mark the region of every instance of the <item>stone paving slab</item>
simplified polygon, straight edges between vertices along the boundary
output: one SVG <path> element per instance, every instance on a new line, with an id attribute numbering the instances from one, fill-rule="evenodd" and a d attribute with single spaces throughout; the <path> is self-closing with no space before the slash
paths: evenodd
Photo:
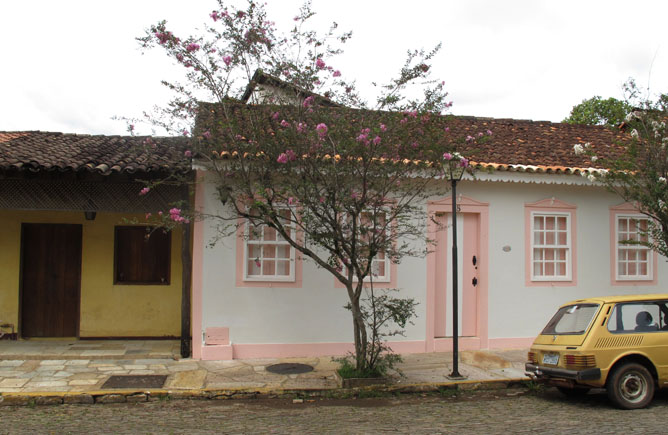
<path id="1" fill-rule="evenodd" d="M 168 395 L 181 397 L 204 398 L 232 398 L 262 395 L 272 397 L 290 394 L 324 394 L 340 388 L 333 374 L 338 364 L 328 357 L 255 359 L 226 361 L 205 361 L 159 357 L 154 359 L 145 357 L 145 351 L 136 360 L 127 352 L 119 358 L 84 357 L 90 346 L 80 345 L 75 359 L 33 359 L 31 355 L 23 355 L 19 358 L 0 359 L 0 405 L 23 400 L 34 404 L 35 397 L 56 397 L 55 403 L 71 403 L 73 393 L 85 403 L 98 402 L 98 397 L 110 397 L 99 401 L 145 401 Z M 454 383 L 447 377 L 452 370 L 452 353 L 435 353 L 404 355 L 404 361 L 398 366 L 403 376 L 395 375 L 392 383 L 381 388 L 403 391 L 426 391 L 453 385 L 463 388 L 477 388 L 481 385 L 509 385 L 527 379 L 523 371 L 526 349 L 513 351 L 493 351 L 461 352 L 459 371 L 468 379 Z M 108 391 L 99 389 L 111 375 L 168 375 L 163 389 Z M 314 371 L 296 375 L 280 375 L 267 372 L 265 367 L 277 363 L 299 363 L 313 365 Z M 33 399 L 8 399 L 19 394 Z M 101 350 L 105 343 L 96 344 Z M 0 346 L 0 357 L 4 352 Z M 106 350 L 116 352 L 117 348 Z"/>

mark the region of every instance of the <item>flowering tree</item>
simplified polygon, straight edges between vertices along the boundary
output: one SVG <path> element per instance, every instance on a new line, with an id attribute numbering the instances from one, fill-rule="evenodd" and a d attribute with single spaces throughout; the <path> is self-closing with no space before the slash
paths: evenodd
<path id="1" fill-rule="evenodd" d="M 602 158 L 587 144 L 575 144 L 574 149 L 575 153 L 588 155 L 597 166 L 607 169 L 589 175 L 590 180 L 601 182 L 611 191 L 616 193 L 626 201 L 637 204 L 639 211 L 650 218 L 647 241 L 634 242 L 647 246 L 668 257 L 668 132 L 667 126 L 668 116 L 668 95 L 664 94 L 653 100 L 641 94 L 632 80 L 625 85 L 627 96 L 627 106 L 635 108 L 626 115 L 622 128 L 628 132 L 628 139 L 622 145 L 624 152 L 620 158 Z"/>
<path id="2" fill-rule="evenodd" d="M 151 27 L 140 41 L 145 48 L 158 47 L 186 69 L 185 83 L 164 83 L 176 93 L 169 107 L 159 108 L 150 118 L 155 124 L 192 138 L 192 149 L 186 157 L 195 156 L 217 186 L 223 213 L 198 217 L 218 220 L 221 236 L 237 234 L 241 220 L 244 237 L 252 238 L 268 227 L 277 233 L 298 255 L 334 276 L 346 288 L 352 319 L 355 349 L 354 368 L 358 374 L 382 374 L 393 361 L 383 340 L 389 335 L 398 334 L 414 313 L 414 301 L 393 296 L 394 292 L 374 290 L 374 279 L 385 273 L 383 258 L 397 263 L 404 257 L 427 253 L 425 199 L 446 186 L 436 180 L 442 173 L 443 152 L 454 149 L 455 138 L 451 137 L 443 112 L 450 106 L 441 82 L 429 80 L 431 58 L 439 51 L 411 51 L 398 76 L 379 89 L 374 108 L 360 98 L 354 87 L 332 63 L 341 50 L 330 46 L 329 42 L 346 43 L 351 33 L 338 33 L 335 23 L 324 36 L 306 28 L 313 13 L 308 2 L 302 7 L 289 34 L 283 36 L 267 18 L 263 6 L 251 0 L 243 11 L 222 4 L 211 13 L 205 35 L 180 39 L 168 30 L 165 21 Z M 162 216 L 164 224 L 172 225 L 191 219 L 178 209 Z M 461 140 L 469 146 L 488 135 L 482 133 Z M 258 257 L 250 267 L 263 267 Z M 463 168 L 469 161 L 457 154 Z"/>

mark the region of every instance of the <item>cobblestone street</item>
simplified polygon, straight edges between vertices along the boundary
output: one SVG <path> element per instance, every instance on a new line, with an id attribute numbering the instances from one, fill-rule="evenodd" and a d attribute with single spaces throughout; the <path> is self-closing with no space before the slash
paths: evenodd
<path id="1" fill-rule="evenodd" d="M 592 394 L 580 400 L 566 400 L 555 390 L 551 389 L 537 394 L 528 394 L 523 390 L 506 390 L 423 396 L 387 397 L 359 399 L 327 399 L 297 404 L 290 400 L 167 401 L 108 405 L 72 405 L 1 408 L 0 433 L 299 433 L 403 433 L 420 434 L 457 433 L 497 434 L 526 433 L 557 434 L 625 433 L 664 434 L 668 425 L 668 394 L 661 392 L 649 408 L 635 411 L 624 411 L 612 408 L 604 393 Z"/>

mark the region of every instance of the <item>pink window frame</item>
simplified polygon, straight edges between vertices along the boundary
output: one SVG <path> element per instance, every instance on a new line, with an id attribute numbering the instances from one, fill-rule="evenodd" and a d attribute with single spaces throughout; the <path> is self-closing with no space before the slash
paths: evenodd
<path id="1" fill-rule="evenodd" d="M 253 287 L 276 288 L 302 288 L 302 259 L 300 253 L 295 248 L 294 269 L 294 279 L 290 280 L 246 280 L 244 274 L 244 265 L 246 248 L 245 231 L 247 225 L 244 219 L 239 219 L 238 224 L 236 242 L 236 287 Z M 299 241 L 304 236 L 298 230 L 296 236 Z"/>
<path id="2" fill-rule="evenodd" d="M 558 287 L 577 286 L 577 249 L 576 206 L 554 198 L 549 198 L 537 202 L 525 204 L 525 285 L 533 287 L 560 286 Z M 532 229 L 532 213 L 559 214 L 565 214 L 569 216 L 570 236 L 570 279 L 560 280 L 532 280 L 532 274 L 533 267 L 532 260 L 532 242 L 533 238 Z"/>
<path id="3" fill-rule="evenodd" d="M 624 203 L 610 208 L 610 274 L 611 284 L 615 286 L 620 286 L 657 285 L 658 281 L 658 254 L 654 251 L 650 251 L 651 259 L 652 275 L 650 279 L 628 280 L 621 280 L 617 279 L 617 236 L 616 232 L 618 216 L 631 216 L 635 215 L 647 218 L 647 216 L 641 214 L 636 206 L 631 203 Z"/>

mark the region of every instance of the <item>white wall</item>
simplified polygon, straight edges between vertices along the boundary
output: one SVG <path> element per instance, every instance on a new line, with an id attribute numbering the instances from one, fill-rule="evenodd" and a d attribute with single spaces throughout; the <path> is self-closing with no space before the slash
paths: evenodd
<path id="1" fill-rule="evenodd" d="M 458 186 L 458 193 L 475 200 L 489 203 L 489 302 L 488 333 L 490 338 L 525 338 L 537 335 L 560 304 L 573 299 L 610 294 L 660 292 L 668 278 L 668 268 L 663 257 L 659 257 L 658 285 L 641 287 L 631 286 L 612 286 L 610 280 L 610 246 L 609 207 L 623 203 L 620 199 L 601 188 L 584 185 L 579 176 L 565 175 L 555 179 L 570 182 L 576 178 L 578 185 L 488 181 L 463 181 Z M 203 331 L 208 327 L 229 327 L 231 342 L 236 343 L 332 343 L 352 341 L 351 314 L 343 308 L 347 301 L 346 289 L 334 287 L 334 278 L 308 261 L 303 261 L 303 288 L 274 288 L 236 287 L 236 241 L 232 236 L 205 250 L 203 268 Z M 569 287 L 526 287 L 525 282 L 525 204 L 552 197 L 576 205 L 577 249 L 577 285 Z M 426 260 L 422 258 L 405 258 L 398 267 L 397 284 L 405 296 L 415 298 L 419 304 L 414 326 L 408 325 L 406 338 L 396 336 L 396 340 L 424 340 L 426 328 Z M 219 209 L 220 205 L 211 186 L 206 186 L 206 211 Z M 554 180 L 555 176 L 518 174 L 515 180 Z M 217 233 L 211 222 L 205 222 L 205 244 Z M 503 252 L 503 246 L 511 246 L 510 252 Z"/>

